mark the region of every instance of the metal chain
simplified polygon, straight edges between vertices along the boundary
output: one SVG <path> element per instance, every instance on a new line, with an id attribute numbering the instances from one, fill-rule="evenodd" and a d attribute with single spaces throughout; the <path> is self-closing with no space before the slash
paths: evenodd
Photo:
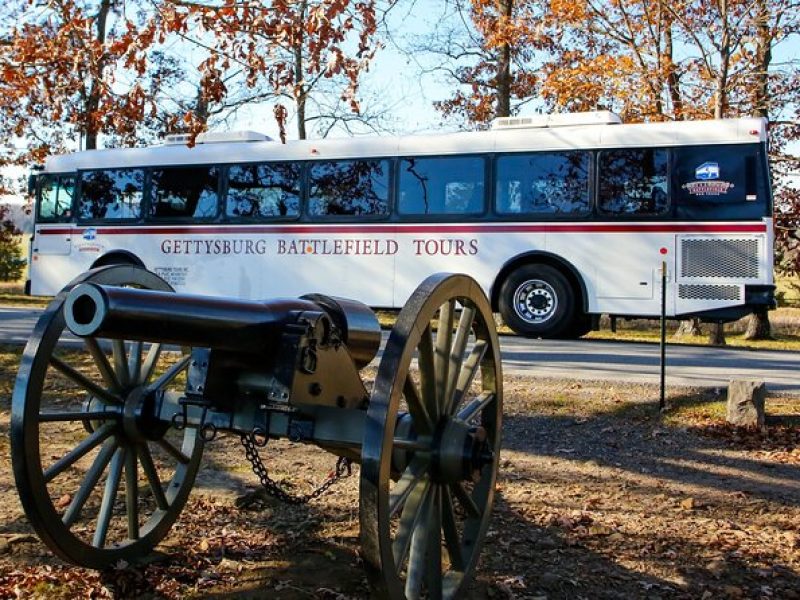
<path id="1" fill-rule="evenodd" d="M 340 457 L 336 464 L 335 470 L 331 472 L 323 483 L 316 489 L 308 494 L 300 495 L 295 495 L 283 489 L 279 483 L 269 477 L 267 469 L 262 461 L 257 447 L 250 434 L 242 434 L 240 438 L 245 450 L 245 456 L 252 466 L 253 471 L 259 479 L 267 494 L 277 499 L 290 504 L 302 505 L 320 497 L 337 481 L 352 474 L 352 460 L 346 457 Z"/>

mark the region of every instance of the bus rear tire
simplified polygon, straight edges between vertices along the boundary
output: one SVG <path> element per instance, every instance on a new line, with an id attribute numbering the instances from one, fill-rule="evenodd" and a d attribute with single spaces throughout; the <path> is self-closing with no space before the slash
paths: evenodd
<path id="1" fill-rule="evenodd" d="M 516 269 L 502 284 L 499 299 L 499 309 L 505 323 L 518 334 L 527 337 L 558 338 L 570 336 L 575 314 L 575 297 L 571 286 L 565 276 L 558 270 L 548 265 L 536 264 L 529 264 Z"/>

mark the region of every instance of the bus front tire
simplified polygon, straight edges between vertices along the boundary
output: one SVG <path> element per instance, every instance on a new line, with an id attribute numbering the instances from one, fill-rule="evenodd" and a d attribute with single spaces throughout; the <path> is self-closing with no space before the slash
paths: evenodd
<path id="1" fill-rule="evenodd" d="M 575 313 L 575 298 L 572 288 L 564 275 L 556 269 L 548 265 L 533 264 L 523 266 L 514 271 L 504 282 L 500 290 L 499 309 L 506 324 L 519 335 L 530 337 L 556 338 L 569 336 Z"/>

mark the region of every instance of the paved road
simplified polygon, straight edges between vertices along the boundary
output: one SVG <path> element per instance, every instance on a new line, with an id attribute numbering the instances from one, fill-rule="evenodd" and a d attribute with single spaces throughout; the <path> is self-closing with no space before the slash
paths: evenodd
<path id="1" fill-rule="evenodd" d="M 568 377 L 581 379 L 620 380 L 657 384 L 659 380 L 659 350 L 657 345 L 580 340 L 576 341 L 531 340 L 505 335 L 500 339 L 505 373 L 549 377 Z M 699 346 L 669 345 L 667 351 L 667 385 L 685 385 L 725 387 L 731 377 L 763 379 L 770 390 L 800 394 L 800 352 L 751 351 Z M 0 308 L 0 342 L 24 343 L 41 311 L 37 309 Z"/>
<path id="2" fill-rule="evenodd" d="M 552 377 L 572 377 L 582 379 L 620 380 L 659 384 L 659 347 L 655 344 L 625 343 L 583 340 L 574 341 L 528 340 L 509 336 L 503 337 L 501 343 L 504 373 L 529 374 Z M 800 394 L 800 352 L 790 352 L 741 350 L 703 346 L 667 345 L 666 385 L 680 385 L 726 387 L 731 377 L 760 379 L 767 383 L 768 389 Z"/>

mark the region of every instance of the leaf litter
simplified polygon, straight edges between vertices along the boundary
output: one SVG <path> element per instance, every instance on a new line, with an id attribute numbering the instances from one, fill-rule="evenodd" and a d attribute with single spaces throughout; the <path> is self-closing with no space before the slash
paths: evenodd
<path id="1" fill-rule="evenodd" d="M 664 416 L 657 411 L 657 386 L 506 377 L 504 443 L 493 516 L 482 557 L 464 598 L 546 599 L 551 598 L 800 598 L 800 468 L 798 464 L 800 397 L 768 398 L 767 408 L 781 406 L 762 433 L 729 428 L 718 416 L 725 396 L 714 390 L 676 388 L 667 390 L 671 409 Z M 61 562 L 33 535 L 21 510 L 12 479 L 7 445 L 0 458 L 0 598 L 328 598 L 343 600 L 369 597 L 358 541 L 358 470 L 310 506 L 287 506 L 259 493 L 235 437 L 222 437 L 208 445 L 197 486 L 176 525 L 152 555 L 137 563 L 120 562 L 105 573 L 74 567 Z M 278 440 L 269 444 L 266 459 L 271 472 L 304 488 L 329 471 L 335 457 L 313 448 Z M 0 428 L 8 430 L 10 398 L 0 399 Z"/>

